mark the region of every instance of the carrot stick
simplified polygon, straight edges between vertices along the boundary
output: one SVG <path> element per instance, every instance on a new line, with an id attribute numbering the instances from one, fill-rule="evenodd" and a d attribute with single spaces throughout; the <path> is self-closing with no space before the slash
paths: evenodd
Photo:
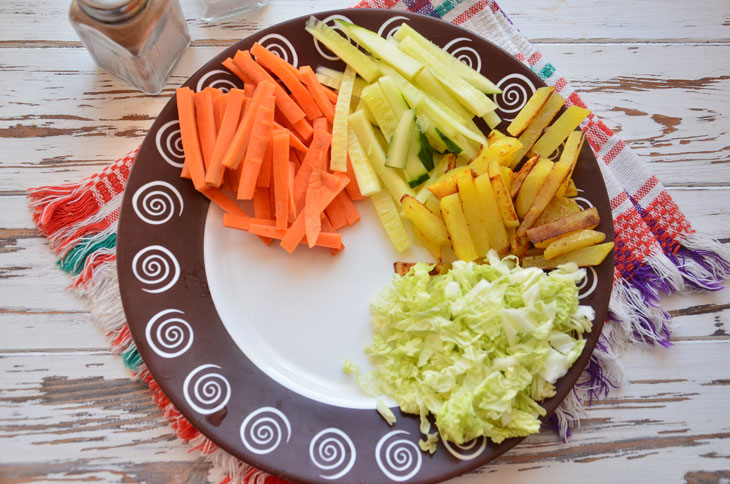
<path id="1" fill-rule="evenodd" d="M 285 130 L 289 133 L 290 137 L 289 142 L 291 147 L 305 154 L 308 150 L 308 147 L 301 141 L 297 135 L 290 130 L 274 120 L 274 128 L 276 129 Z"/>
<path id="2" fill-rule="evenodd" d="M 254 132 L 255 121 L 261 114 L 260 108 L 264 100 L 271 96 L 275 88 L 274 85 L 268 82 L 263 82 L 256 87 L 256 91 L 249 104 L 243 118 L 238 126 L 234 135 L 230 141 L 221 162 L 225 167 L 229 168 L 236 169 L 246 154 L 249 141 Z M 255 129 L 261 129 L 266 130 L 266 126 L 258 127 Z M 273 124 L 273 107 L 271 113 Z M 262 147 L 262 155 L 266 145 Z M 270 134 L 268 132 L 267 139 Z"/>
<path id="3" fill-rule="evenodd" d="M 268 142 L 272 135 L 275 104 L 275 99 L 272 95 L 263 99 L 255 118 L 254 124 L 251 130 L 245 157 L 237 194 L 237 198 L 248 200 L 252 198 Z M 287 142 L 286 153 L 288 159 L 288 134 L 285 132 Z M 264 86 L 267 84 L 263 83 L 259 86 Z"/>
<path id="4" fill-rule="evenodd" d="M 287 65 L 288 63 L 280 57 L 267 49 L 256 42 L 249 51 L 256 56 L 256 61 L 274 74 L 281 80 L 291 93 L 291 95 L 309 119 L 315 119 L 322 116 L 322 113 L 309 91 L 300 83 L 297 77 Z"/>
<path id="5" fill-rule="evenodd" d="M 303 81 L 312 97 L 322 113 L 331 124 L 334 119 L 334 106 L 324 90 L 324 86 L 320 83 L 311 67 L 306 65 L 299 68 Z"/>
<path id="6" fill-rule="evenodd" d="M 225 93 L 215 98 L 213 103 L 214 105 L 214 112 L 216 124 L 216 132 L 217 134 L 220 130 L 227 105 L 228 101 L 228 95 L 229 94 Z"/>
<path id="7" fill-rule="evenodd" d="M 296 206 L 294 201 L 293 190 L 295 176 L 297 169 L 296 163 L 292 161 L 289 162 L 288 179 L 288 222 L 292 224 L 295 219 L 297 214 L 296 211 Z M 293 151 L 294 150 L 290 150 L 290 161 Z"/>
<path id="8" fill-rule="evenodd" d="M 254 82 L 252 78 L 248 75 L 235 64 L 233 59 L 228 58 L 222 62 L 222 65 L 231 71 L 235 75 L 244 82 L 245 87 L 245 83 L 249 83 Z"/>
<path id="9" fill-rule="evenodd" d="M 275 92 L 276 100 L 276 106 L 292 125 L 305 118 L 305 114 L 302 110 L 286 92 L 272 77 L 265 69 L 255 62 L 248 51 L 239 51 L 236 54 L 233 60 L 236 66 L 252 79 L 257 84 L 267 80 L 275 84 L 277 88 Z"/>
<path id="10" fill-rule="evenodd" d="M 238 89 L 232 89 L 227 96 L 228 100 L 221 126 L 216 141 L 209 170 L 204 181 L 210 185 L 219 187 L 222 182 L 224 173 L 223 158 L 234 135 L 239 124 L 240 113 L 243 106 L 245 97 L 243 91 Z"/>
<path id="11" fill-rule="evenodd" d="M 323 183 L 323 188 L 318 209 L 320 213 L 325 209 L 337 195 L 337 194 L 343 190 L 349 181 L 345 175 L 339 177 L 322 172 Z M 304 213 L 300 212 L 294 222 L 289 228 L 285 236 L 281 241 L 280 245 L 288 252 L 293 253 L 299 243 L 305 236 L 306 230 Z M 334 186 L 332 179 L 334 177 Z"/>
<path id="12" fill-rule="evenodd" d="M 273 149 L 273 174 L 274 178 L 276 227 L 279 229 L 286 229 L 288 220 L 289 193 L 289 185 L 288 181 L 289 175 L 289 135 L 284 131 L 276 131 L 272 137 Z"/>
<path id="13" fill-rule="evenodd" d="M 256 235 L 268 237 L 276 239 L 282 239 L 289 232 L 267 225 L 251 223 L 249 228 L 249 232 Z M 335 249 L 339 249 L 343 248 L 341 234 L 330 232 L 320 232 L 314 245 L 326 248 Z M 298 243 L 304 243 L 303 239 Z"/>
<path id="14" fill-rule="evenodd" d="M 195 106 L 196 120 L 198 127 L 198 134 L 205 167 L 208 169 L 211 161 L 217 133 L 216 127 L 212 92 L 207 89 L 194 94 L 194 102 Z"/>
<path id="15" fill-rule="evenodd" d="M 366 199 L 361 193 L 359 189 L 353 167 L 350 159 L 348 154 L 347 165 L 347 171 L 346 173 L 351 182 L 347 185 L 346 190 L 349 197 L 352 201 Z"/>
<path id="16" fill-rule="evenodd" d="M 341 209 L 345 216 L 348 226 L 352 225 L 360 220 L 360 215 L 352 201 L 346 192 L 341 193 L 336 197 L 335 202 L 338 203 Z"/>
<path id="17" fill-rule="evenodd" d="M 269 140 L 267 144 L 258 178 L 256 183 L 257 187 L 270 187 L 271 182 L 271 178 L 273 170 L 273 150 L 272 139 Z"/>
<path id="18" fill-rule="evenodd" d="M 256 84 L 252 82 L 247 82 L 249 83 L 244 83 L 244 92 L 246 93 L 247 97 L 252 97 L 256 88 Z"/>
<path id="19" fill-rule="evenodd" d="M 201 193 L 218 206 L 226 213 L 244 219 L 250 219 L 247 213 L 236 204 L 236 202 L 227 196 L 218 188 L 206 186 L 201 191 Z"/>
<path id="20" fill-rule="evenodd" d="M 320 216 L 322 232 L 329 232 L 336 233 L 331 223 L 323 212 Z M 338 254 L 344 247 L 341 247 L 337 249 L 331 248 L 330 251 L 331 255 L 334 256 Z"/>
<path id="21" fill-rule="evenodd" d="M 254 217 L 258 219 L 271 219 L 270 205 L 269 202 L 269 188 L 259 188 L 254 192 L 253 201 Z M 274 240 L 270 238 L 266 238 L 265 244 L 268 245 Z"/>
<path id="22" fill-rule="evenodd" d="M 245 217 L 238 215 L 228 213 L 224 213 L 223 224 L 226 227 L 248 231 L 251 225 L 251 224 L 275 226 L 275 221 L 268 219 L 262 219 L 251 217 Z"/>
<path id="23" fill-rule="evenodd" d="M 320 217 L 319 202 L 322 196 L 322 186 L 321 169 L 316 167 L 309 178 L 305 200 L 305 204 L 303 209 L 305 218 L 305 230 L 306 238 L 309 248 L 313 247 L 321 230 L 321 224 Z"/>
<path id="24" fill-rule="evenodd" d="M 331 222 L 335 230 L 338 230 L 343 227 L 347 225 L 347 219 L 344 211 L 341 206 L 338 202 L 340 193 L 325 209 L 325 213 Z"/>
<path id="25" fill-rule="evenodd" d="M 332 138 L 331 134 L 324 130 L 318 129 L 314 134 L 312 142 L 299 170 L 296 175 L 294 183 L 294 198 L 297 209 L 297 213 L 303 208 L 307 184 L 310 176 L 313 170 L 314 166 L 322 166 L 322 160 L 324 160 Z"/>
<path id="26" fill-rule="evenodd" d="M 177 104 L 181 135 L 185 157 L 185 164 L 187 164 L 190 175 L 196 189 L 201 190 L 206 187 L 205 180 L 205 168 L 201 151 L 198 135 L 194 103 L 194 92 L 189 88 L 178 88 L 176 91 Z"/>
<path id="27" fill-rule="evenodd" d="M 309 142 L 311 140 L 313 132 L 313 128 L 306 119 L 301 119 L 292 125 L 295 131 L 305 142 Z"/>

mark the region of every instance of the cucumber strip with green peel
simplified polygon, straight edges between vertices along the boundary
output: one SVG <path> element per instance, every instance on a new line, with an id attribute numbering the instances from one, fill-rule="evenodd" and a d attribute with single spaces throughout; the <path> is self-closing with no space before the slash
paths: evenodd
<path id="1" fill-rule="evenodd" d="M 437 127 L 436 131 L 439 136 L 443 141 L 446 146 L 447 151 L 456 155 L 459 155 L 463 151 L 461 147 L 455 143 L 447 136 Z"/>
<path id="2" fill-rule="evenodd" d="M 394 134 L 399 120 L 382 91 L 379 84 L 377 82 L 367 86 L 362 92 L 361 96 L 365 101 L 370 111 L 376 120 L 376 124 L 380 127 L 387 140 L 390 140 Z"/>
<path id="3" fill-rule="evenodd" d="M 429 173 L 419 156 L 421 151 L 420 131 L 414 123 L 408 135 L 408 144 L 407 161 L 404 173 L 407 182 L 411 188 L 415 188 L 424 182 L 429 179 Z M 429 161 L 432 163 L 432 159 Z"/>
<path id="4" fill-rule="evenodd" d="M 445 173 L 448 166 L 451 155 L 445 155 L 436 164 L 430 175 L 429 179 L 420 187 L 416 193 L 416 198 L 420 203 L 425 203 L 431 193 L 427 188 Z"/>
<path id="5" fill-rule="evenodd" d="M 404 112 L 399 121 L 394 134 L 390 141 L 386 159 L 386 166 L 397 168 L 405 168 L 409 153 L 409 142 L 412 132 L 418 128 L 415 125 L 415 110 L 410 109 Z"/>
<path id="6" fill-rule="evenodd" d="M 378 66 L 373 60 L 351 44 L 348 39 L 340 35 L 333 29 L 326 24 L 311 16 L 307 21 L 304 29 L 336 55 L 344 62 L 351 67 L 364 79 L 368 82 L 372 82 L 379 76 L 380 72 Z"/>
<path id="7" fill-rule="evenodd" d="M 446 151 L 446 146 L 435 130 L 435 126 L 428 116 L 422 113 L 417 113 L 416 119 L 418 127 L 424 134 L 430 146 L 439 153 L 442 153 Z"/>
<path id="8" fill-rule="evenodd" d="M 411 37 L 415 41 L 424 49 L 452 68 L 454 72 L 481 91 L 488 94 L 496 94 L 502 91 L 487 78 L 426 38 L 404 22 L 393 36 L 397 41 L 401 42 L 407 37 Z"/>
<path id="9" fill-rule="evenodd" d="M 348 22 L 340 20 L 335 21 L 345 30 L 347 34 L 361 46 L 376 57 L 393 67 L 405 76 L 409 80 L 413 78 L 423 67 L 421 63 L 403 52 L 396 46 L 386 40 L 376 33 L 367 29 Z M 373 79 L 367 79 L 369 82 Z"/>
<path id="10" fill-rule="evenodd" d="M 404 112 L 411 108 L 405 100 L 396 80 L 392 76 L 384 75 L 379 78 L 378 81 L 383 92 L 395 114 L 400 119 Z"/>
<path id="11" fill-rule="evenodd" d="M 453 139 L 459 134 L 463 135 L 467 138 L 481 144 L 486 144 L 486 137 L 479 131 L 473 131 L 467 124 L 450 115 L 429 98 L 425 98 L 418 108 L 422 109 L 443 132 Z"/>
<path id="12" fill-rule="evenodd" d="M 378 141 L 374 127 L 368 122 L 364 112 L 358 111 L 350 115 L 349 119 L 349 123 L 359 142 L 371 163 L 380 180 L 385 187 L 391 194 L 398 204 L 400 204 L 400 200 L 404 194 L 414 195 L 412 190 L 400 175 L 396 169 L 390 168 L 385 165 L 386 157 L 385 153 Z"/>
<path id="13" fill-rule="evenodd" d="M 339 90 L 344 74 L 345 72 L 322 66 L 316 68 L 316 75 L 322 84 L 333 89 Z M 360 77 L 356 77 L 353 86 L 353 97 L 360 98 L 362 89 L 366 87 L 368 84 L 365 80 Z"/>
<path id="14" fill-rule="evenodd" d="M 422 132 L 416 127 L 418 134 L 419 149 L 418 150 L 418 157 L 421 162 L 428 172 L 434 168 L 433 158 L 434 150 L 430 144 L 426 135 Z"/>
<path id="15" fill-rule="evenodd" d="M 484 120 L 491 130 L 497 127 L 501 122 L 501 118 L 497 115 L 496 111 L 492 111 L 483 116 Z"/>
<path id="16" fill-rule="evenodd" d="M 410 248 L 412 244 L 399 213 L 400 209 L 400 200 L 394 201 L 390 193 L 383 191 L 372 194 L 370 198 L 381 223 L 396 251 L 400 253 Z"/>
<path id="17" fill-rule="evenodd" d="M 437 100 L 452 111 L 455 115 L 465 120 L 473 118 L 472 113 L 465 108 L 451 93 L 447 91 L 428 69 L 422 69 L 413 80 L 414 84 L 434 99 Z"/>
<path id="18" fill-rule="evenodd" d="M 377 192 L 381 191 L 381 186 L 376 173 L 358 140 L 352 126 L 348 126 L 348 152 L 352 166 L 358 185 L 360 192 L 363 196 L 369 196 Z"/>
<path id="19" fill-rule="evenodd" d="M 497 108 L 496 104 L 482 92 L 457 75 L 454 75 L 453 70 L 449 65 L 442 63 L 439 59 L 429 52 L 424 50 L 419 44 L 410 37 L 406 37 L 400 44 L 400 49 L 407 54 L 420 62 L 428 68 L 442 85 L 448 90 L 473 114 L 481 117 Z"/>
<path id="20" fill-rule="evenodd" d="M 335 107 L 333 122 L 330 164 L 331 171 L 347 172 L 347 155 L 348 121 L 353 87 L 356 74 L 355 69 L 348 65 L 345 70 Z"/>

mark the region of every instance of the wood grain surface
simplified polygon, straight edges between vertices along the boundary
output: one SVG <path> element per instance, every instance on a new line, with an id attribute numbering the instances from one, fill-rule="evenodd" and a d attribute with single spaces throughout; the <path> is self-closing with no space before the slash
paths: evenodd
<path id="1" fill-rule="evenodd" d="M 27 187 L 74 181 L 91 174 L 138 145 L 175 86 L 233 41 L 274 23 L 311 12 L 349 6 L 348 0 L 272 0 L 269 6 L 245 17 L 210 25 L 199 21 L 191 0 L 182 1 L 193 41 L 159 96 L 146 96 L 97 69 L 67 22 L 68 2 L 60 0 L 5 0 L 0 3 L 0 147 L 0 429 L 0 483 L 115 482 L 174 483 L 206 483 L 208 464 L 178 442 L 142 386 L 133 380 L 117 356 L 110 354 L 84 303 L 66 289 L 70 279 L 58 269 L 45 241 L 34 229 L 24 195 Z M 700 231 L 708 232 L 730 245 L 730 8 L 725 0 L 706 0 L 692 4 L 675 0 L 588 2 L 577 0 L 501 1 L 501 6 L 581 93 L 585 101 L 641 155 Z M 674 345 L 671 349 L 631 348 L 625 356 L 626 385 L 589 408 L 582 426 L 565 445 L 549 432 L 530 437 L 496 462 L 452 481 L 456 484 L 494 482 L 677 482 L 706 483 L 730 481 L 730 289 L 714 293 L 693 293 L 664 298 L 662 306 L 673 315 Z"/>

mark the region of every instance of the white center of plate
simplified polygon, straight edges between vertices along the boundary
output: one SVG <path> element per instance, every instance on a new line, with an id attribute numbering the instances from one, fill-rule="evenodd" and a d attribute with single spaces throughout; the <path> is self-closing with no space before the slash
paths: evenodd
<path id="1" fill-rule="evenodd" d="M 327 404 L 352 408 L 375 408 L 375 400 L 360 389 L 352 377 L 343 372 L 342 365 L 347 358 L 359 365 L 363 373 L 373 369 L 363 349 L 371 340 L 369 303 L 373 295 L 393 279 L 393 261 L 431 260 L 427 253 L 419 248 L 400 255 L 393 249 L 369 201 L 356 202 L 362 218 L 356 225 L 341 229 L 345 250 L 333 257 L 327 249 L 319 248 L 309 249 L 303 244 L 292 254 L 285 252 L 275 240 L 269 247 L 249 233 L 222 227 L 222 210 L 211 204 L 207 217 L 204 240 L 205 267 L 212 298 L 221 320 L 234 341 L 250 360 L 275 381 L 304 396 Z"/>

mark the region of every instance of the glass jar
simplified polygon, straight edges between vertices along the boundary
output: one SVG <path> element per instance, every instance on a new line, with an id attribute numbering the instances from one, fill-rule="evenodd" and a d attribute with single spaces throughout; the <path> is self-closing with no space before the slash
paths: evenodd
<path id="1" fill-rule="evenodd" d="M 197 0 L 199 12 L 202 20 L 209 22 L 217 21 L 229 17 L 260 8 L 268 4 L 270 0 Z"/>
<path id="2" fill-rule="evenodd" d="M 73 0 L 69 12 L 70 22 L 97 64 L 108 72 L 128 82 L 148 94 L 156 94 L 161 91 L 170 72 L 189 44 L 190 38 L 185 20 L 178 0 Z"/>

